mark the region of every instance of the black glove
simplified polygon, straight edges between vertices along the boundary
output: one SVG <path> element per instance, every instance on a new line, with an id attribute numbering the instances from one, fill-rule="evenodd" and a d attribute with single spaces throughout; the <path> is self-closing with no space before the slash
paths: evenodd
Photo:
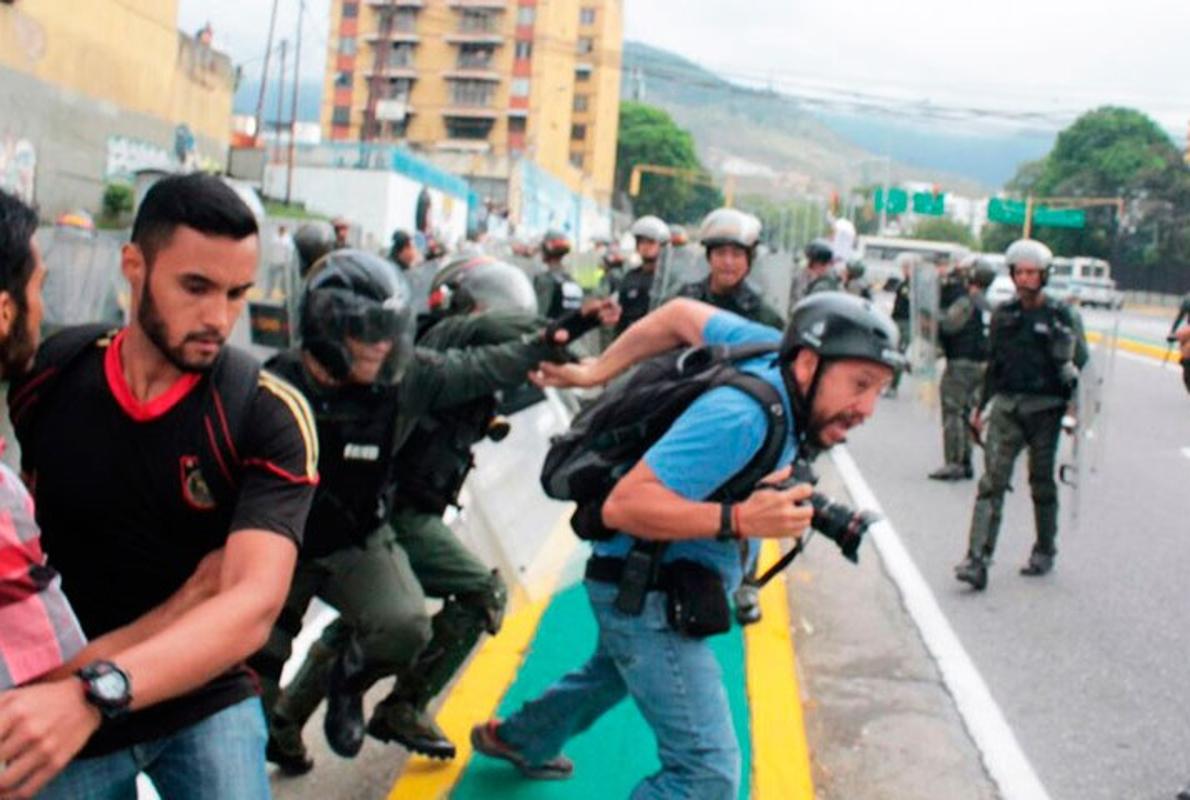
<path id="1" fill-rule="evenodd" d="M 595 313 L 584 315 L 581 310 L 575 310 L 566 313 L 549 323 L 542 334 L 546 344 L 557 345 L 556 334 L 560 331 L 565 330 L 569 337 L 566 344 L 571 344 L 588 332 L 600 326 L 599 316 Z"/>

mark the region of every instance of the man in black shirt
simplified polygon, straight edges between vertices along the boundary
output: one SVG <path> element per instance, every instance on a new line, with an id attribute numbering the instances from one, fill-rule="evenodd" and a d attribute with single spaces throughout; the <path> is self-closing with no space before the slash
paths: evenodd
<path id="1" fill-rule="evenodd" d="M 208 554 L 223 550 L 211 592 L 153 634 L 84 667 L 75 676 L 11 692 L 0 706 L 0 796 L 30 796 L 65 765 L 92 732 L 85 749 L 37 796 L 47 798 L 134 796 L 137 772 L 146 772 L 163 796 L 189 798 L 267 798 L 268 786 L 263 757 L 265 729 L 254 681 L 241 663 L 264 642 L 286 595 L 315 482 L 317 453 L 310 411 L 299 393 L 223 343 L 242 310 L 258 261 L 257 224 L 246 204 L 220 179 L 198 174 L 165 178 L 148 191 L 120 258 L 132 291 L 131 323 L 113 336 L 73 328 L 46 342 L 29 376 L 14 387 L 9 404 L 22 449 L 22 465 L 36 492 L 44 544 L 88 637 L 94 639 L 135 620 L 176 594 Z"/>

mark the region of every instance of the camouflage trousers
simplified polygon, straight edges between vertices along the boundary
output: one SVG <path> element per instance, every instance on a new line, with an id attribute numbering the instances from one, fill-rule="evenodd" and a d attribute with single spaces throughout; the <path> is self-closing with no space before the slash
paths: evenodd
<path id="1" fill-rule="evenodd" d="M 968 555 L 977 558 L 990 559 L 994 551 L 1001 523 L 1004 495 L 1010 486 L 1014 463 L 1021 450 L 1027 448 L 1029 481 L 1034 509 L 1036 536 L 1035 551 L 1056 554 L 1058 495 L 1055 474 L 1058 444 L 1064 407 L 1059 407 L 1022 413 L 1015 403 L 997 397 L 989 417 L 985 437 L 985 472 L 979 482 L 969 536 Z"/>
<path id="2" fill-rule="evenodd" d="M 909 320 L 903 320 L 899 319 L 894 321 L 898 330 L 899 335 L 898 344 L 898 350 L 903 354 L 907 352 L 910 343 L 911 329 Z M 894 390 L 898 387 L 905 370 L 898 370 L 894 376 L 892 387 Z"/>
<path id="3" fill-rule="evenodd" d="M 948 359 L 940 384 L 944 460 L 947 465 L 969 466 L 971 462 L 972 444 L 968 421 L 974 409 L 980 404 L 985 365 L 981 362 L 963 359 Z"/>

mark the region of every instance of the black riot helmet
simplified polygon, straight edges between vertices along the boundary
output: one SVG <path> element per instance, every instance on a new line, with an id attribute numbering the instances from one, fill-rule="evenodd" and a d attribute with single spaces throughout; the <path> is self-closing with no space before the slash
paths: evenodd
<path id="1" fill-rule="evenodd" d="M 532 283 L 524 271 L 490 256 L 484 255 L 465 255 L 453 259 L 436 274 L 431 284 L 429 305 L 432 311 L 450 314 L 464 314 L 476 311 L 518 311 L 536 315 L 537 302 Z"/>
<path id="2" fill-rule="evenodd" d="M 907 361 L 898 348 L 898 331 L 890 317 L 870 301 L 844 292 L 829 291 L 810 295 L 798 303 L 793 309 L 779 349 L 779 361 L 782 366 L 781 373 L 792 402 L 795 415 L 804 420 L 809 421 L 815 394 L 826 364 L 834 360 L 855 359 L 870 361 L 890 368 L 896 372 L 904 368 Z M 789 365 L 803 347 L 818 353 L 819 363 L 807 391 L 801 392 L 795 384 Z"/>
<path id="3" fill-rule="evenodd" d="M 977 258 L 974 262 L 969 280 L 971 284 L 978 286 L 981 289 L 986 291 L 994 281 L 997 275 L 996 271 L 992 264 L 985 259 L 981 258 Z"/>
<path id="4" fill-rule="evenodd" d="M 331 224 L 323 220 L 317 220 L 304 223 L 298 227 L 293 235 L 293 240 L 299 259 L 299 270 L 301 277 L 305 277 L 316 262 L 335 247 L 335 231 Z"/>
<path id="5" fill-rule="evenodd" d="M 352 360 L 347 338 L 370 344 L 390 340 L 393 346 L 377 380 L 395 383 L 400 380 L 413 354 L 415 314 L 410 283 L 393 263 L 369 252 L 353 249 L 339 249 L 325 255 L 310 271 L 302 298 L 300 316 L 301 347 L 312 356 L 337 380 L 344 380 L 350 372 Z"/>
<path id="6" fill-rule="evenodd" d="M 805 256 L 809 264 L 830 263 L 834 257 L 833 250 L 830 243 L 822 239 L 815 239 L 806 245 L 804 249 Z"/>

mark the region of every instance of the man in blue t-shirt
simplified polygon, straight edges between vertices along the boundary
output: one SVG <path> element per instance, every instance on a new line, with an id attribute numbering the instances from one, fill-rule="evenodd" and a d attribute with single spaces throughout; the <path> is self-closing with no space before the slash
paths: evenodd
<path id="1" fill-rule="evenodd" d="M 630 694 L 657 737 L 662 769 L 638 783 L 632 798 L 736 798 L 740 779 L 740 753 L 718 664 L 706 641 L 677 633 L 668 622 L 665 591 L 651 585 L 640 615 L 625 614 L 614 607 L 618 586 L 589 570 L 586 587 L 601 632 L 594 656 L 503 722 L 492 720 L 474 727 L 471 742 L 479 752 L 508 760 L 529 778 L 568 778 L 574 766 L 560 751 L 565 743 Z M 766 482 L 785 480 L 791 474 L 791 462 L 802 447 L 825 448 L 843 441 L 848 431 L 868 418 L 901 362 L 894 323 L 869 302 L 838 292 L 817 294 L 798 305 L 783 336 L 772 329 L 692 300 L 677 299 L 630 327 L 599 359 L 581 364 L 541 365 L 540 383 L 558 386 L 599 386 L 644 358 L 681 346 L 780 343 L 778 354 L 744 361 L 741 368 L 769 382 L 779 393 L 791 423 L 777 470 Z M 764 442 L 769 417 L 754 398 L 733 387 L 719 387 L 697 398 L 615 487 L 602 508 L 603 523 L 620 534 L 597 545 L 592 563 L 622 560 L 636 540 L 666 541 L 662 569 L 682 559 L 708 567 L 720 576 L 725 593 L 734 590 L 741 578 L 741 542 L 754 558 L 758 538 L 800 538 L 811 524 L 810 485 L 754 492 L 736 505 L 705 500 L 746 466 Z"/>

